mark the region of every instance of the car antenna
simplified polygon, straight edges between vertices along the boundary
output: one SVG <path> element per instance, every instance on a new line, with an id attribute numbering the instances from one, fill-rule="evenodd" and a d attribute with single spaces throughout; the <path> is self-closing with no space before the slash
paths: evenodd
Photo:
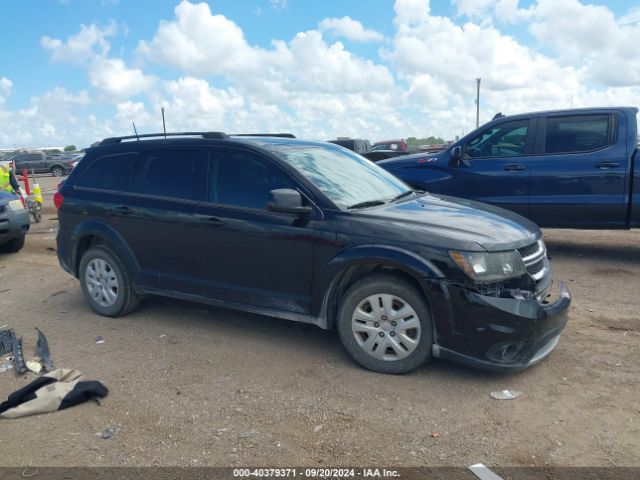
<path id="1" fill-rule="evenodd" d="M 161 107 L 162 118 L 163 124 L 163 129 L 165 138 L 166 140 L 166 129 L 165 122 L 164 107 Z"/>
<path id="2" fill-rule="evenodd" d="M 135 135 L 136 135 L 136 138 L 139 142 L 139 138 L 137 130 L 135 124 L 135 122 L 132 122 L 133 127 Z"/>

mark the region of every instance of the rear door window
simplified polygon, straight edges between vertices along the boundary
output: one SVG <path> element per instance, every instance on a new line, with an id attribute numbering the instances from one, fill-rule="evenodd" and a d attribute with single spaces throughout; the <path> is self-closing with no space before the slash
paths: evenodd
<path id="1" fill-rule="evenodd" d="M 266 210 L 270 190 L 288 188 L 296 188 L 296 182 L 285 172 L 268 160 L 252 152 L 237 150 L 212 152 L 212 160 L 210 172 L 210 187 L 209 202 L 245 208 L 260 209 Z"/>
<path id="2" fill-rule="evenodd" d="M 123 190 L 126 186 L 126 172 L 131 162 L 135 157 L 135 153 L 122 153 L 124 154 L 109 155 L 96 158 L 82 174 L 76 184 L 78 187 L 101 189 L 114 191 Z"/>
<path id="3" fill-rule="evenodd" d="M 578 115 L 547 118 L 547 124 L 545 140 L 545 153 L 549 154 L 562 153 L 575 153 L 592 151 L 604 148 L 614 143 L 612 118 L 608 113 L 599 115 Z"/>
<path id="4" fill-rule="evenodd" d="M 142 154 L 135 164 L 132 175 L 131 189 L 133 193 L 197 201 L 204 201 L 207 196 L 207 186 L 208 152 L 204 150 L 195 150 L 166 150 L 146 152 Z"/>

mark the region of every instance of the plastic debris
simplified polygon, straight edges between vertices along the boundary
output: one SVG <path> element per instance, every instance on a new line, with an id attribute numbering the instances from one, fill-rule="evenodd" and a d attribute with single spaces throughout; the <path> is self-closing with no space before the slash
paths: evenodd
<path id="1" fill-rule="evenodd" d="M 47 339 L 43 332 L 36 327 L 38 334 L 36 349 L 36 354 L 41 360 L 42 365 L 46 372 L 50 372 L 54 370 L 54 366 L 52 361 L 49 347 Z"/>
<path id="2" fill-rule="evenodd" d="M 12 328 L 5 330 L 0 330 L 0 355 L 4 355 L 12 351 L 12 345 L 15 338 L 15 333 Z M 2 328 L 6 328 L 5 324 Z"/>
<path id="3" fill-rule="evenodd" d="M 481 480 L 504 480 L 500 476 L 496 474 L 487 467 L 481 463 L 480 463 L 469 466 L 468 468 L 473 474 Z"/>
<path id="4" fill-rule="evenodd" d="M 323 424 L 319 424 L 314 427 L 314 433 L 316 433 L 320 431 L 324 426 Z"/>
<path id="5" fill-rule="evenodd" d="M 96 336 L 95 339 L 95 343 L 97 344 L 101 344 L 105 343 L 105 340 L 100 336 Z"/>
<path id="6" fill-rule="evenodd" d="M 41 362 L 40 364 L 40 359 L 36 358 L 34 358 L 34 359 L 27 362 L 26 363 L 27 368 L 31 371 L 37 374 L 41 372 L 43 368 Z"/>
<path id="7" fill-rule="evenodd" d="M 251 431 L 247 431 L 243 432 L 239 435 L 241 439 L 242 438 L 247 438 L 255 436 L 257 433 L 257 431 L 253 430 L 249 430 Z"/>
<path id="8" fill-rule="evenodd" d="M 508 390 L 504 390 L 491 392 L 491 397 L 495 399 L 502 400 L 511 400 L 519 397 L 522 393 L 522 392 L 515 390 Z"/>
<path id="9" fill-rule="evenodd" d="M 12 364 L 7 362 L 0 365 L 0 373 L 3 373 L 13 368 L 13 366 Z"/>
<path id="10" fill-rule="evenodd" d="M 432 432 L 431 435 L 432 438 L 439 438 L 441 436 L 439 432 Z"/>

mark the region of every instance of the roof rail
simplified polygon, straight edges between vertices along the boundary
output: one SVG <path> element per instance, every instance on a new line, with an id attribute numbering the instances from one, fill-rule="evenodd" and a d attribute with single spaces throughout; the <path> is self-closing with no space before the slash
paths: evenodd
<path id="1" fill-rule="evenodd" d="M 293 134 L 289 133 L 241 133 L 237 134 L 231 134 L 231 136 L 245 136 L 266 137 L 270 137 L 291 138 L 296 138 Z"/>
<path id="2" fill-rule="evenodd" d="M 136 139 L 138 140 L 142 138 L 164 137 L 173 136 L 201 136 L 202 138 L 213 139 L 229 139 L 228 135 L 222 132 L 178 132 L 174 133 L 161 133 L 145 134 L 114 137 L 104 138 L 98 145 L 105 145 L 121 143 L 122 140 Z"/>

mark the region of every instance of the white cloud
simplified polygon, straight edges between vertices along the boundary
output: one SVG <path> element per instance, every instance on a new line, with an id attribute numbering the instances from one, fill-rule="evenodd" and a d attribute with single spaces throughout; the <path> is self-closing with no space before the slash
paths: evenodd
<path id="1" fill-rule="evenodd" d="M 93 86 L 107 95 L 119 98 L 126 98 L 144 92 L 149 92 L 155 84 L 156 80 L 153 76 L 144 74 L 141 69 L 135 69 L 127 68 L 123 60 L 114 58 L 95 57 L 93 60 L 89 69 L 89 77 L 90 81 Z"/>
<path id="2" fill-rule="evenodd" d="M 270 4 L 273 9 L 280 10 L 285 10 L 287 7 L 287 0 L 270 0 Z"/>
<path id="3" fill-rule="evenodd" d="M 11 80 L 5 77 L 0 77 L 0 104 L 4 103 L 5 99 L 8 95 L 10 95 L 13 84 Z"/>
<path id="4" fill-rule="evenodd" d="M 87 26 L 82 24 L 79 33 L 69 36 L 66 41 L 46 36 L 41 38 L 41 44 L 45 49 L 51 51 L 51 60 L 80 65 L 97 55 L 107 56 L 110 48 L 110 45 L 106 38 L 115 34 L 117 30 L 116 24 L 113 22 L 104 27 L 99 27 L 94 24 Z"/>
<path id="5" fill-rule="evenodd" d="M 618 19 L 618 25 L 629 25 L 633 24 L 640 23 L 640 7 L 636 7 L 629 10 L 627 14 L 624 15 Z"/>
<path id="6" fill-rule="evenodd" d="M 379 42 L 383 40 L 383 35 L 376 31 L 369 29 L 365 29 L 361 22 L 352 19 L 348 16 L 340 18 L 326 18 L 321 21 L 319 25 L 319 30 L 321 31 L 330 33 L 335 36 L 347 38 L 347 39 L 360 42 Z"/>

